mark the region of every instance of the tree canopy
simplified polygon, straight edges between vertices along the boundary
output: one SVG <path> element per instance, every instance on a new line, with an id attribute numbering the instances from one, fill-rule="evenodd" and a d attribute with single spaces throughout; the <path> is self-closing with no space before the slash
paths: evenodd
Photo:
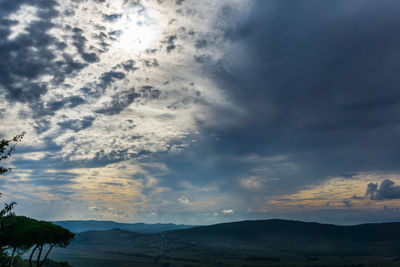
<path id="1" fill-rule="evenodd" d="M 33 255 L 37 250 L 36 263 L 36 267 L 42 266 L 46 261 L 49 254 L 54 247 L 65 247 L 74 239 L 74 234 L 68 230 L 60 226 L 44 221 L 40 221 L 24 216 L 17 216 L 12 212 L 13 206 L 17 203 L 13 202 L 6 204 L 0 212 L 0 264 L 3 266 L 12 266 L 16 255 L 24 253 L 32 248 L 29 260 L 29 266 L 33 267 Z M 23 132 L 10 139 L 0 141 L 0 161 L 8 159 L 15 150 L 16 146 L 22 139 L 27 132 Z M 8 167 L 0 166 L 0 175 L 12 170 Z M 11 255 L 7 256 L 6 250 L 11 251 Z"/>
<path id="2" fill-rule="evenodd" d="M 11 139 L 5 140 L 1 140 L 0 143 L 0 161 L 4 160 L 10 157 L 16 146 L 22 139 L 25 135 L 26 133 L 25 131 L 20 134 L 18 134 Z M 4 205 L 6 206 L 1 210 L 0 211 L 0 218 L 8 214 L 11 214 L 11 211 L 16 203 L 17 202 L 12 202 Z M 11 169 L 11 168 L 0 166 L 0 175 L 5 173 L 12 170 Z M 0 196 L 1 198 L 1 194 L 0 192 Z"/>
<path id="3" fill-rule="evenodd" d="M 35 253 L 37 251 L 36 262 L 36 266 L 38 267 L 43 265 L 47 258 L 51 250 L 55 247 L 65 247 L 74 239 L 74 234 L 68 230 L 60 226 L 44 221 L 39 221 L 28 217 L 9 215 L 10 216 L 5 216 L 0 219 L 0 247 L 12 250 L 12 252 L 9 266 L 11 266 L 15 254 L 23 253 L 32 248 L 33 248 L 30 254 L 29 263 L 31 267 L 33 263 L 32 261 Z"/>

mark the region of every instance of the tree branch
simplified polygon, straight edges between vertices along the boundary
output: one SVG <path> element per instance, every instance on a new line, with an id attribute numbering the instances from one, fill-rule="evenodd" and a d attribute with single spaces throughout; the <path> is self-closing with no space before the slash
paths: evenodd
<path id="1" fill-rule="evenodd" d="M 36 267 L 39 267 L 40 262 L 40 258 L 43 250 L 43 245 L 40 245 L 39 248 L 39 252 L 37 258 Z"/>
<path id="2" fill-rule="evenodd" d="M 43 260 L 39 266 L 42 266 L 45 262 L 45 261 L 47 258 L 50 252 L 54 246 L 55 245 L 51 245 L 45 256 Z"/>
<path id="3" fill-rule="evenodd" d="M 11 258 L 10 257 L 9 267 L 12 267 L 13 262 L 16 249 L 16 247 L 14 247 L 12 251 Z"/>
<path id="4" fill-rule="evenodd" d="M 33 267 L 32 264 L 32 258 L 34 253 L 38 247 L 38 246 L 37 244 L 33 250 L 32 250 L 29 260 L 29 266 L 32 267 Z"/>

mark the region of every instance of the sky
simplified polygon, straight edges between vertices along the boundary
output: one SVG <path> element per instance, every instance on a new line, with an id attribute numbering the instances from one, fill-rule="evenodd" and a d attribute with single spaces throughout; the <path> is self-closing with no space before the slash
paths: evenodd
<path id="1" fill-rule="evenodd" d="M 45 220 L 111 220 L 121 222 L 169 222 L 183 224 L 210 224 L 237 220 L 278 218 L 341 224 L 400 221 L 400 34 L 399 0 L 335 0 L 331 1 L 243 0 L 35 0 L 0 0 L 0 139 L 8 139 L 23 131 L 28 132 L 11 158 L 1 164 L 14 170 L 0 177 L 1 203 L 16 201 L 15 213 Z"/>

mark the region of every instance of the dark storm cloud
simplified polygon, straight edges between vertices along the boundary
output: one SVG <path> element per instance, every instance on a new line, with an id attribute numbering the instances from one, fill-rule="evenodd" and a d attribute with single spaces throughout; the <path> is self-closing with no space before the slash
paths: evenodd
<path id="1" fill-rule="evenodd" d="M 0 111 L 0 119 L 4 118 L 4 117 L 6 110 L 5 108 L 1 108 Z"/>
<path id="2" fill-rule="evenodd" d="M 0 44 L 0 56 L 2 60 L 0 64 L 0 84 L 7 92 L 7 98 L 24 102 L 36 100 L 47 91 L 47 84 L 36 82 L 27 82 L 20 86 L 21 81 L 33 80 L 39 76 L 48 72 L 47 67 L 51 66 L 54 56 L 47 48 L 50 44 L 56 43 L 54 39 L 45 32 L 54 26 L 50 23 L 40 21 L 34 23 L 27 30 L 28 34 L 19 35 L 16 39 L 12 40 L 7 39 L 10 32 L 2 32 Z M 32 50 L 35 46 L 38 50 Z"/>
<path id="3" fill-rule="evenodd" d="M 396 186 L 394 182 L 388 179 L 385 179 L 380 185 L 372 183 L 368 184 L 366 194 L 371 200 L 376 200 L 395 199 L 400 199 L 400 186 Z"/>
<path id="4" fill-rule="evenodd" d="M 108 36 L 106 33 L 102 31 L 98 32 L 100 33 L 96 33 L 92 35 L 92 38 L 97 40 L 100 47 L 102 47 L 103 51 L 101 52 L 103 52 L 107 51 L 110 45 L 110 44 L 108 41 L 113 39 L 114 38 L 113 35 L 114 35 L 113 33 L 109 33 Z"/>
<path id="5" fill-rule="evenodd" d="M 160 90 L 155 88 L 152 86 L 142 86 L 140 89 L 141 97 L 151 99 L 159 99 L 161 95 L 161 91 Z"/>
<path id="6" fill-rule="evenodd" d="M 74 61 L 71 56 L 63 52 L 66 47 L 65 43 L 59 41 L 48 32 L 57 26 L 50 21 L 59 15 L 55 8 L 58 4 L 54 1 L 48 0 L 46 1 L 4 1 L 0 3 L 0 18 L 1 22 L 0 31 L 0 58 L 2 59 L 0 63 L 0 86 L 4 88 L 6 97 L 11 101 L 16 101 L 32 103 L 38 102 L 42 96 L 49 90 L 49 85 L 58 85 L 64 81 L 66 75 L 71 74 L 84 68 L 85 64 Z M 20 23 L 5 18 L 11 13 L 18 11 L 20 7 L 25 4 L 39 8 L 36 15 L 38 20 L 32 21 L 22 33 L 12 39 L 9 38 L 11 31 L 11 26 Z M 55 55 L 49 47 L 56 46 L 62 54 L 64 61 L 57 60 Z M 38 78 L 42 75 L 49 75 L 53 77 L 50 83 L 39 82 Z"/>
<path id="7" fill-rule="evenodd" d="M 200 39 L 196 41 L 195 46 L 195 47 L 199 49 L 204 48 L 208 47 L 207 46 L 207 40 L 205 39 Z"/>
<path id="8" fill-rule="evenodd" d="M 20 6 L 24 4 L 33 5 L 45 10 L 49 8 L 51 9 L 55 6 L 58 5 L 56 1 L 52 0 L 38 0 L 33 2 L 29 0 L 25 0 L 13 1 L 2 0 L 1 2 L 0 0 L 0 17 L 4 17 L 13 12 L 17 11 L 20 7 Z"/>
<path id="9" fill-rule="evenodd" d="M 163 42 L 167 44 L 166 50 L 168 54 L 169 53 L 177 47 L 175 43 L 177 39 L 177 35 L 169 35 L 171 36 L 167 36 Z"/>
<path id="10" fill-rule="evenodd" d="M 67 170 L 78 168 L 94 168 L 103 167 L 110 164 L 121 162 L 128 159 L 139 159 L 152 153 L 145 150 L 135 153 L 129 153 L 126 149 L 106 151 L 102 149 L 96 152 L 92 158 L 75 160 L 75 159 L 70 158 L 75 156 L 74 151 L 65 155 L 65 157 L 61 158 L 54 157 L 50 152 L 60 152 L 67 143 L 74 141 L 74 136 L 71 140 L 66 140 L 64 144 L 55 144 L 51 137 L 45 139 L 45 145 L 40 148 L 20 148 L 16 154 L 24 155 L 30 152 L 45 152 L 49 153 L 39 160 L 23 159 L 19 159 L 12 162 L 16 170 L 33 170 L 29 177 L 33 178 L 31 182 L 49 180 L 55 180 L 60 179 L 60 183 L 74 183 L 73 178 L 79 175 L 70 172 Z M 50 183 L 58 183 L 54 181 Z M 50 172 L 47 170 L 53 170 Z"/>
<path id="11" fill-rule="evenodd" d="M 31 116 L 35 119 L 34 126 L 35 131 L 39 134 L 48 131 L 51 127 L 50 116 L 54 116 L 56 111 L 66 108 L 73 108 L 85 103 L 86 102 L 82 97 L 78 96 L 69 96 L 71 97 L 60 98 L 60 100 L 55 100 L 44 103 L 41 101 L 34 102 L 30 104 L 32 111 Z M 89 127 L 94 119 L 88 122 L 88 118 L 85 118 L 81 121 L 78 120 L 74 122 L 73 121 L 63 122 L 59 123 L 59 126 L 77 131 Z M 19 117 L 22 118 L 30 116 L 29 114 L 21 113 L 20 112 Z"/>
<path id="12" fill-rule="evenodd" d="M 143 156 L 150 154 L 150 152 L 145 150 L 141 150 L 140 152 L 134 153 L 129 153 L 127 149 L 115 150 L 109 152 L 105 152 L 102 148 L 100 151 L 96 152 L 94 157 L 90 159 L 84 160 L 70 160 L 69 157 L 74 155 L 68 155 L 65 161 L 61 162 L 54 162 L 54 166 L 59 169 L 59 166 L 63 166 L 65 168 L 72 167 L 91 168 L 102 167 L 114 163 L 121 162 L 128 159 L 138 159 Z"/>
<path id="13" fill-rule="evenodd" d="M 122 17 L 122 14 L 105 14 L 103 15 L 105 20 L 111 22 L 115 21 Z"/>
<path id="14" fill-rule="evenodd" d="M 37 134 L 43 133 L 47 131 L 51 128 L 51 125 L 50 120 L 46 119 L 43 119 L 42 118 L 35 120 L 34 127 L 34 128 Z"/>
<path id="15" fill-rule="evenodd" d="M 113 95 L 112 98 L 111 103 L 110 103 L 104 108 L 95 111 L 98 113 L 108 115 L 114 115 L 118 114 L 122 111 L 132 103 L 138 98 L 140 97 L 140 94 L 136 92 L 134 88 L 132 88 L 128 91 L 124 91 Z"/>
<path id="16" fill-rule="evenodd" d="M 225 38 L 238 46 L 212 67 L 206 56 L 195 57 L 226 91 L 226 93 L 244 113 L 237 115 L 216 108 L 218 124 L 203 128 L 204 134 L 219 136 L 219 141 L 213 142 L 220 156 L 233 155 L 240 157 L 251 154 L 267 157 L 279 155 L 290 155 L 287 163 L 294 164 L 297 168 L 291 173 L 282 168 L 269 174 L 280 178 L 285 185 L 273 185 L 273 192 L 280 193 L 299 188 L 299 184 L 312 183 L 325 177 L 351 172 L 377 170 L 399 170 L 400 146 L 397 126 L 400 121 L 398 114 L 400 107 L 400 77 L 397 72 L 400 67 L 400 37 L 398 33 L 400 18 L 396 11 L 400 6 L 398 1 L 277 1 L 255 1 L 249 16 L 225 31 Z M 236 17 L 236 10 L 225 8 L 219 18 Z M 238 120 L 230 124 L 232 116 Z M 246 162 L 250 168 L 256 164 Z M 239 166 L 233 166 L 239 171 Z"/>
<path id="17" fill-rule="evenodd" d="M 36 118 L 40 118 L 44 116 L 51 116 L 55 114 L 55 112 L 63 108 L 73 108 L 85 103 L 86 102 L 82 97 L 78 96 L 73 96 L 69 97 L 66 97 L 59 100 L 50 101 L 45 104 L 41 102 L 33 104 L 31 106 L 34 111 L 33 117 Z"/>
<path id="18" fill-rule="evenodd" d="M 64 60 L 63 62 L 56 62 L 56 66 L 60 68 L 59 71 L 61 78 L 55 77 L 60 83 L 63 81 L 64 75 L 72 74 L 73 73 L 81 70 L 87 66 L 87 64 L 85 63 L 74 60 L 72 56 L 67 54 L 64 54 L 62 55 Z"/>
<path id="19" fill-rule="evenodd" d="M 144 60 L 143 61 L 143 62 L 146 67 L 155 68 L 159 67 L 159 63 L 158 63 L 157 59 L 146 59 Z"/>
<path id="20" fill-rule="evenodd" d="M 151 86 L 142 86 L 138 92 L 135 91 L 135 88 L 117 93 L 112 96 L 111 102 L 107 104 L 107 106 L 95 111 L 98 113 L 108 115 L 116 115 L 118 114 L 131 104 L 138 98 L 146 99 L 150 100 L 159 99 L 161 95 L 161 91 Z"/>
<path id="21" fill-rule="evenodd" d="M 109 86 L 114 82 L 117 80 L 119 80 L 124 79 L 126 75 L 122 72 L 111 71 L 104 73 L 100 76 L 100 82 L 99 86 L 103 88 L 107 88 Z"/>
<path id="22" fill-rule="evenodd" d="M 202 55 L 195 55 L 194 58 L 195 62 L 198 63 L 203 64 L 209 62 L 210 62 L 210 56 L 208 55 L 204 55 L 204 54 Z"/>
<path id="23" fill-rule="evenodd" d="M 59 126 L 65 129 L 70 129 L 76 132 L 80 131 L 89 127 L 90 127 L 95 119 L 96 118 L 92 117 L 88 116 L 89 117 L 85 117 L 81 120 L 70 120 L 58 123 Z"/>
<path id="24" fill-rule="evenodd" d="M 73 34 L 71 38 L 75 41 L 73 43 L 75 47 L 76 47 L 78 52 L 84 61 L 91 63 L 97 62 L 100 58 L 94 53 L 86 52 L 86 46 L 87 40 L 83 35 L 83 30 L 79 28 L 76 27 L 72 29 Z"/>
<path id="25" fill-rule="evenodd" d="M 33 171 L 30 175 L 33 181 L 37 179 L 58 179 L 59 176 L 61 180 L 60 183 L 64 183 L 63 181 L 68 180 L 72 182 L 73 178 L 78 175 L 71 173 L 67 170 L 78 168 L 94 168 L 103 167 L 110 164 L 121 162 L 128 159 L 140 159 L 152 153 L 146 150 L 135 153 L 128 152 L 127 149 L 105 151 L 101 149 L 95 153 L 93 157 L 86 159 L 80 159 L 78 160 L 71 158 L 75 156 L 74 151 L 65 155 L 62 159 L 55 157 L 50 153 L 55 152 L 60 152 L 66 144 L 74 141 L 74 136 L 70 140 L 66 140 L 64 144 L 55 144 L 51 137 L 45 139 L 45 145 L 40 148 L 25 148 L 27 149 L 20 148 L 16 154 L 24 155 L 30 152 L 45 152 L 49 153 L 39 160 L 23 159 L 19 159 L 12 162 L 15 167 L 15 170 L 22 170 L 27 169 Z M 50 172 L 47 170 L 53 170 Z"/>
<path id="26" fill-rule="evenodd" d="M 99 78 L 99 81 L 94 83 L 89 83 L 80 89 L 84 94 L 93 97 L 97 98 L 100 97 L 105 90 L 116 82 L 122 80 L 126 77 L 126 73 L 116 70 L 111 70 L 101 74 Z M 136 68 L 130 68 L 129 65 L 122 65 L 124 69 L 127 68 L 129 72 L 129 70 L 136 70 Z M 119 67 L 121 67 L 121 65 L 117 65 L 112 69 L 116 69 Z"/>
<path id="27" fill-rule="evenodd" d="M 122 66 L 124 70 L 128 72 L 129 71 L 134 71 L 139 69 L 136 67 L 135 66 L 135 61 L 133 60 L 129 60 L 127 61 L 122 63 Z"/>
<path id="28" fill-rule="evenodd" d="M 225 65 L 219 65 L 222 77 L 239 85 L 233 87 L 234 97 L 240 97 L 240 102 L 252 111 L 266 114 L 266 120 L 255 120 L 263 126 L 274 126 L 280 130 L 284 128 L 300 133 L 303 131 L 321 133 L 345 130 L 366 130 L 381 126 L 378 121 L 385 125 L 398 122 L 397 116 L 391 114 L 395 109 L 400 100 L 397 88 L 400 80 L 395 73 L 400 63 L 391 56 L 400 53 L 399 45 L 400 39 L 395 33 L 400 24 L 400 20 L 393 11 L 393 5 L 400 6 L 394 1 L 385 1 L 379 5 L 374 5 L 372 1 L 364 5 L 359 0 L 351 4 L 345 1 L 323 2 L 319 1 L 301 2 L 272 1 L 264 2 L 258 1 L 249 20 L 227 32 L 227 38 L 243 43 L 243 48 L 248 49 L 250 58 L 245 61 L 239 61 L 233 70 L 228 69 L 224 72 Z"/>

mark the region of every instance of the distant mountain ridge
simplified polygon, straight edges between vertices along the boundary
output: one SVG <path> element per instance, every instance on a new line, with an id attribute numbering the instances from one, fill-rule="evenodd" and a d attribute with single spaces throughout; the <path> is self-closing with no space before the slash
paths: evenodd
<path id="1" fill-rule="evenodd" d="M 177 261 L 184 266 L 234 266 L 346 266 L 367 266 L 371 262 L 376 262 L 380 266 L 400 266 L 400 223 L 381 223 L 344 226 L 297 221 L 279 220 L 260 220 L 256 221 L 245 221 L 193 227 L 187 229 L 171 230 L 153 234 L 142 234 L 119 229 L 114 229 L 106 231 L 89 231 L 77 234 L 75 239 L 68 248 L 61 251 L 57 250 L 56 255 L 58 260 L 67 260 L 73 262 L 76 267 L 86 267 L 99 258 L 111 260 L 105 266 L 146 266 L 160 266 L 159 263 L 171 263 L 173 267 Z M 97 262 L 91 266 L 104 266 Z M 305 265 L 291 265 L 295 262 Z M 81 264 L 83 258 L 85 262 Z"/>
<path id="2" fill-rule="evenodd" d="M 137 223 L 119 223 L 111 221 L 83 220 L 68 220 L 64 221 L 53 221 L 52 223 L 59 225 L 75 233 L 80 233 L 88 231 L 105 231 L 115 229 L 119 229 L 138 233 L 145 234 L 151 234 L 174 230 L 188 229 L 196 226 L 191 225 L 185 225 L 181 224 L 179 225 L 170 223 L 166 224 L 159 223 L 155 224 Z"/>

